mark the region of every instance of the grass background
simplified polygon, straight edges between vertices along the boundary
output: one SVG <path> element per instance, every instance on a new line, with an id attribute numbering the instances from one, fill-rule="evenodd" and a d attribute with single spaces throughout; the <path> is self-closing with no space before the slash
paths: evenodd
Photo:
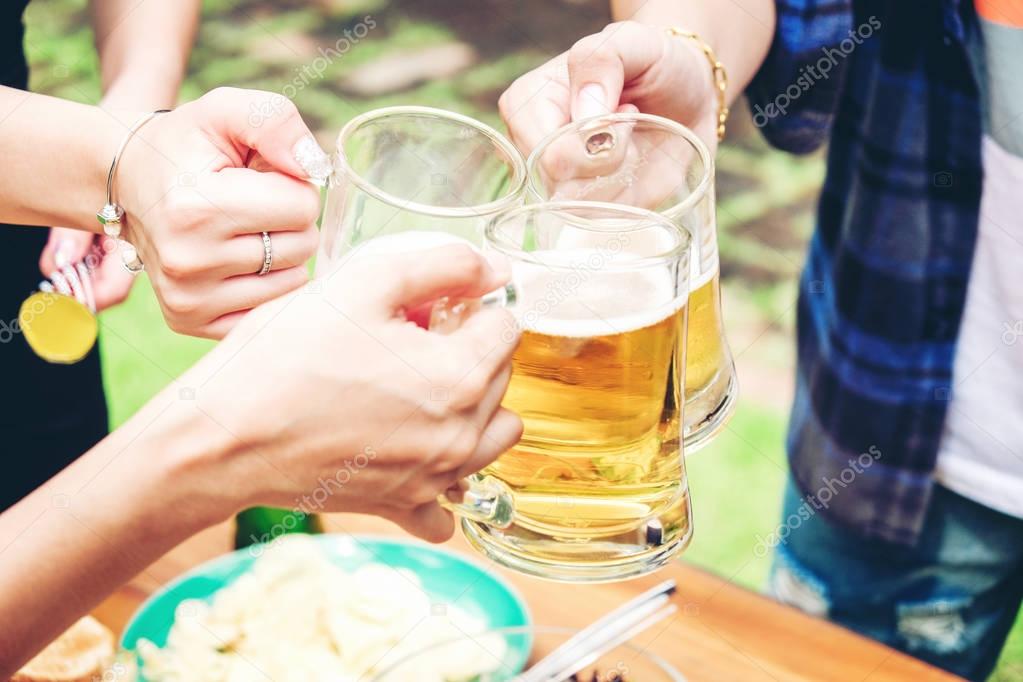
<path id="1" fill-rule="evenodd" d="M 222 84 L 280 91 L 348 30 L 370 15 L 376 27 L 293 98 L 325 148 L 345 121 L 360 112 L 382 106 L 413 103 L 453 109 L 501 126 L 495 110 L 497 97 L 515 77 L 571 45 L 580 36 L 599 30 L 609 20 L 603 0 L 523 0 L 514 4 L 483 0 L 470 3 L 418 0 L 206 0 L 201 31 L 181 97 L 187 100 Z M 716 443 L 687 460 L 695 508 L 696 536 L 684 559 L 755 590 L 763 586 L 770 562 L 753 554 L 758 535 L 767 535 L 777 524 L 786 470 L 783 441 L 793 382 L 792 331 L 797 277 L 813 222 L 813 207 L 823 173 L 822 155 L 796 158 L 767 149 L 744 111 L 732 118 L 729 139 L 718 155 L 719 229 L 726 322 L 743 389 L 737 415 Z M 125 304 L 102 315 L 101 345 L 112 426 L 116 426 L 211 347 L 210 343 L 177 335 L 166 329 L 148 281 L 142 276 Z M 37 0 L 30 5 L 26 43 L 31 60 L 33 89 L 78 101 L 96 103 L 101 95 L 85 0 Z M 993 680 L 1023 680 L 1023 627 L 1018 622 Z M 377 67 L 393 81 L 392 86 L 369 93 L 353 84 L 353 73 Z M 452 60 L 452 50 L 469 58 Z"/>

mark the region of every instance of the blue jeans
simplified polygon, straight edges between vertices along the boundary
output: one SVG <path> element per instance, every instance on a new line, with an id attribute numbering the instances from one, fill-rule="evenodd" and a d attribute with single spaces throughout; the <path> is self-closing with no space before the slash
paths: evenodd
<path id="1" fill-rule="evenodd" d="M 769 590 L 778 600 L 827 619 L 973 681 L 985 679 L 991 673 L 1023 598 L 1023 519 L 1007 516 L 936 485 L 920 542 L 912 548 L 875 540 L 866 540 L 827 519 L 807 503 L 790 478 L 785 497 L 783 518 L 771 573 Z M 839 494 L 854 494 L 853 487 Z"/>

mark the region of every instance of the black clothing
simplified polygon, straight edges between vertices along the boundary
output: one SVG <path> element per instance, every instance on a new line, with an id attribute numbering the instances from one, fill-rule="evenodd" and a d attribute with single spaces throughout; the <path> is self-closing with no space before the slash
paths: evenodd
<path id="1" fill-rule="evenodd" d="M 107 434 L 107 412 L 101 374 L 98 347 L 79 363 L 71 365 L 51 365 L 35 355 L 18 331 L 17 318 L 21 302 L 36 289 L 43 278 L 37 263 L 48 236 L 45 228 L 0 225 L 0 511 L 12 505 L 70 463 Z M 0 0 L 0 84 L 21 89 L 27 89 L 28 70 L 23 50 L 24 29 L 22 15 L 29 0 Z M 13 159 L 3 159 L 8 171 L 19 164 Z"/>

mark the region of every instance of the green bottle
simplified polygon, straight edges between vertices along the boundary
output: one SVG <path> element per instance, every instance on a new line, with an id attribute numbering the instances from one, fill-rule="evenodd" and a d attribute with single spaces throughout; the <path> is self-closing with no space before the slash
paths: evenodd
<path id="1" fill-rule="evenodd" d="M 314 514 L 308 514 L 302 511 L 268 507 L 254 507 L 241 512 L 235 518 L 235 548 L 239 549 L 258 543 L 271 541 L 283 535 L 295 533 L 320 534 L 324 532 L 321 518 Z"/>

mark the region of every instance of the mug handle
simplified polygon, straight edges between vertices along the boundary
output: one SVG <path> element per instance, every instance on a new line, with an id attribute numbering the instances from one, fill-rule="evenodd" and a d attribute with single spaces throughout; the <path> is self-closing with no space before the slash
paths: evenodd
<path id="1" fill-rule="evenodd" d="M 515 516 L 514 499 L 512 492 L 506 484 L 493 476 L 481 476 L 476 474 L 461 480 L 459 487 L 462 491 L 462 500 L 458 501 L 451 498 L 452 491 L 437 497 L 441 506 L 459 516 L 499 529 L 505 529 L 511 526 Z"/>
<path id="2" fill-rule="evenodd" d="M 474 474 L 461 480 L 456 489 L 462 492 L 460 501 L 451 498 L 455 488 L 437 497 L 440 505 L 458 516 L 500 529 L 511 527 L 515 514 L 514 496 L 510 488 L 502 481 L 491 475 Z M 463 321 L 481 308 L 495 306 L 508 307 L 515 303 L 517 296 L 513 284 L 509 284 L 478 299 L 454 299 L 444 298 L 437 301 L 432 308 L 429 325 L 430 330 L 441 333 L 450 333 L 459 327 Z"/>

